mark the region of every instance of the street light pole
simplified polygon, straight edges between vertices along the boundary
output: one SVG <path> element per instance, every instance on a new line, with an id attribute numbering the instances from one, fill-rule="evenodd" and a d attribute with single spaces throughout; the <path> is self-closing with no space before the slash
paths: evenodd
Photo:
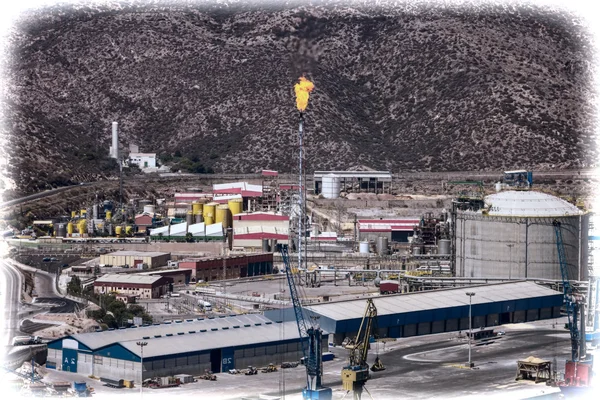
<path id="1" fill-rule="evenodd" d="M 473 369 L 473 365 L 471 357 L 472 334 L 472 296 L 476 295 L 475 294 L 474 292 L 466 292 L 466 295 L 469 296 L 469 337 L 468 342 L 469 340 L 468 363 L 468 367 Z"/>
<path id="2" fill-rule="evenodd" d="M 148 344 L 147 342 L 139 341 L 135 343 L 141 348 L 141 362 L 140 381 L 140 396 L 142 400 L 143 398 L 143 348 Z"/>

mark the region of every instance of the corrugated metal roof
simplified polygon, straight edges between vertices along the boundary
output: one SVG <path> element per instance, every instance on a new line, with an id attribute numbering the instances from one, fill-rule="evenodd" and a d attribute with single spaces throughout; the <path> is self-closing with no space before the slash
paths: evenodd
<path id="1" fill-rule="evenodd" d="M 144 276 L 137 274 L 106 274 L 96 279 L 95 283 L 96 282 L 101 283 L 124 283 L 147 284 L 151 284 L 155 282 L 161 278 L 160 276 Z"/>
<path id="2" fill-rule="evenodd" d="M 485 203 L 489 205 L 489 215 L 494 216 L 538 217 L 553 217 L 580 215 L 584 213 L 575 206 L 564 200 L 554 196 L 544 193 L 532 191 L 503 191 L 485 197 Z"/>
<path id="3" fill-rule="evenodd" d="M 241 315 L 229 317 L 187 321 L 176 323 L 154 325 L 108 331 L 75 334 L 70 336 L 92 349 L 95 350 L 114 343 L 121 342 L 141 340 L 145 337 L 154 338 L 155 335 L 165 336 L 167 333 L 176 335 L 180 332 L 189 333 L 189 331 L 198 331 L 202 329 L 209 331 L 214 328 L 220 329 L 223 327 L 243 326 L 247 324 L 254 326 L 255 323 L 273 322 L 262 315 Z M 179 346 L 179 352 L 188 351 L 185 347 Z M 178 344 L 182 336 L 178 336 L 176 341 Z M 143 353 L 146 357 L 146 348 Z M 244 340 L 238 338 L 240 342 Z"/>
<path id="4" fill-rule="evenodd" d="M 314 171 L 314 179 L 319 180 L 328 175 L 333 174 L 341 178 L 376 178 L 380 180 L 391 181 L 392 179 L 392 174 L 388 171 Z"/>
<path id="5" fill-rule="evenodd" d="M 119 250 L 121 251 L 117 251 L 106 254 L 105 256 L 131 256 L 152 257 L 161 256 L 165 255 L 169 255 L 171 253 L 159 252 L 149 252 L 143 251 L 123 250 Z"/>
<path id="6" fill-rule="evenodd" d="M 144 348 L 144 359 L 161 356 L 171 355 L 229 347 L 264 343 L 275 346 L 277 341 L 299 339 L 296 322 L 288 322 L 280 323 L 272 322 L 270 325 L 263 324 L 259 326 L 252 325 L 248 327 L 236 324 L 240 328 L 233 328 L 233 325 L 228 325 L 229 329 L 213 331 L 209 329 L 205 332 L 199 332 L 171 337 L 152 338 L 144 340 L 148 343 Z M 135 340 L 118 342 L 125 348 L 140 357 L 140 347 Z"/>
<path id="7" fill-rule="evenodd" d="M 469 304 L 469 298 L 465 295 L 467 291 L 477 293 L 472 298 L 472 304 L 492 303 L 500 301 L 532 298 L 555 295 L 560 295 L 561 293 L 536 284 L 532 282 L 523 281 L 490 285 L 473 286 L 456 289 L 447 289 L 379 297 L 373 297 L 379 316 L 443 308 L 463 306 Z M 334 302 L 304 307 L 307 309 L 334 320 L 342 320 L 362 318 L 365 311 L 366 303 L 364 299 L 345 302 Z"/>

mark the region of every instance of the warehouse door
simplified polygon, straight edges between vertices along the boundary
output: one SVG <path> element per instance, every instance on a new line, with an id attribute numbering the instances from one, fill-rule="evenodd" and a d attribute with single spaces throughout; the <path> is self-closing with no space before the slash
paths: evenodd
<path id="1" fill-rule="evenodd" d="M 507 324 L 511 322 L 510 319 L 510 313 L 508 312 L 504 313 L 501 313 L 500 316 L 500 325 Z"/>
<path id="2" fill-rule="evenodd" d="M 76 349 L 63 348 L 63 356 L 62 354 L 63 363 L 62 370 L 69 372 L 77 372 L 77 357 L 78 353 Z"/>
<path id="3" fill-rule="evenodd" d="M 229 370 L 234 368 L 234 353 L 233 348 L 225 348 L 223 349 L 222 350 L 222 363 L 221 368 L 222 366 L 221 372 L 228 372 Z"/>
<path id="4" fill-rule="evenodd" d="M 212 349 L 210 355 L 211 371 L 214 373 L 220 373 L 221 371 L 221 349 Z"/>

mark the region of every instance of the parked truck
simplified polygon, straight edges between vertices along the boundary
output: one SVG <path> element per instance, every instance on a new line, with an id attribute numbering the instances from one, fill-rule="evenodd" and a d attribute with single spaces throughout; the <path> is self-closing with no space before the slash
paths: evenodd
<path id="1" fill-rule="evenodd" d="M 399 291 L 399 285 L 398 281 L 386 280 L 382 280 L 379 286 L 380 294 L 389 294 L 398 293 Z"/>
<path id="2" fill-rule="evenodd" d="M 41 344 L 42 340 L 37 336 L 17 336 L 13 338 L 12 345 L 15 346 L 31 345 L 36 344 Z"/>
<path id="3" fill-rule="evenodd" d="M 209 302 L 200 300 L 199 302 L 198 300 L 198 307 L 199 307 L 206 312 L 212 311 L 212 304 Z"/>

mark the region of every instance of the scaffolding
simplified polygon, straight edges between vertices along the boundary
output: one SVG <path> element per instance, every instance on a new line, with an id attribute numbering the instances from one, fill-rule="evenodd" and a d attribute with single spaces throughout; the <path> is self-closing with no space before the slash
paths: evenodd
<path id="1" fill-rule="evenodd" d="M 278 206 L 279 188 L 278 173 L 275 171 L 262 170 L 262 196 L 260 200 L 260 210 L 266 212 L 277 211 Z"/>

